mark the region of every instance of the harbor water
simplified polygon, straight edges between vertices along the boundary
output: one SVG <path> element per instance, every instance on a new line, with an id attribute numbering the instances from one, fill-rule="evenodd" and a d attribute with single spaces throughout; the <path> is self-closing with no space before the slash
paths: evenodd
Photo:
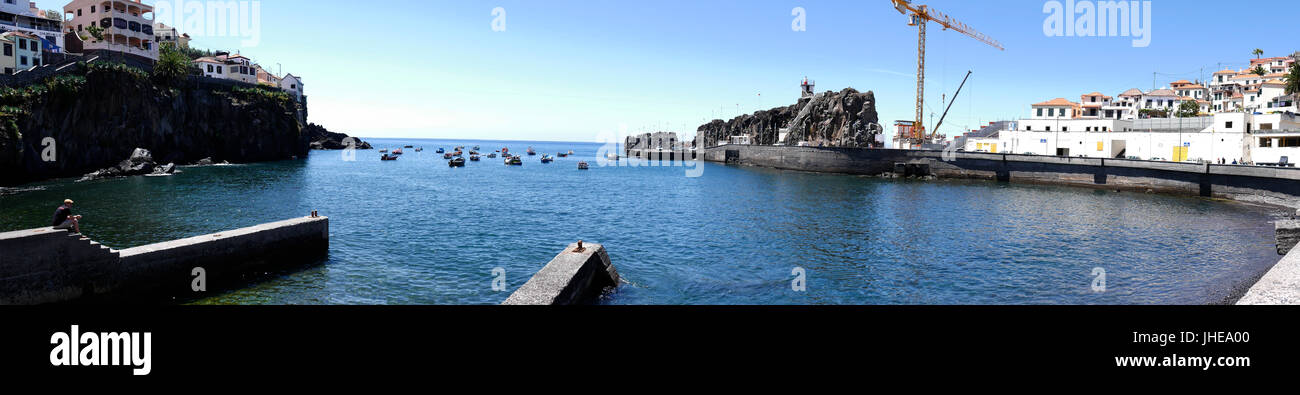
<path id="1" fill-rule="evenodd" d="M 331 218 L 331 253 L 320 265 L 267 277 L 187 302 L 206 304 L 493 304 L 501 302 L 566 245 L 579 239 L 604 244 L 625 283 L 601 302 L 609 304 L 1201 304 L 1229 302 L 1279 259 L 1274 249 L 1273 214 L 1266 208 L 1208 199 L 1078 188 L 951 180 L 917 181 L 702 164 L 700 177 L 687 177 L 687 167 L 598 165 L 599 144 L 581 143 L 374 139 L 376 149 L 414 145 L 397 161 L 380 161 L 378 150 L 356 151 L 354 161 L 341 151 L 314 151 L 307 160 L 184 168 L 178 175 L 81 182 L 55 180 L 22 186 L 0 196 L 0 232 L 46 226 L 63 198 L 74 199 L 87 236 L 118 249 L 232 229 L 304 215 L 314 209 Z M 521 154 L 531 145 L 540 155 L 524 157 L 524 166 L 505 166 L 499 157 L 452 168 L 435 149 L 479 145 L 485 154 L 504 147 Z M 576 155 L 543 165 L 540 156 L 570 150 Z M 577 170 L 580 159 L 593 163 L 590 170 Z M 501 273 L 506 286 L 493 288 Z"/>

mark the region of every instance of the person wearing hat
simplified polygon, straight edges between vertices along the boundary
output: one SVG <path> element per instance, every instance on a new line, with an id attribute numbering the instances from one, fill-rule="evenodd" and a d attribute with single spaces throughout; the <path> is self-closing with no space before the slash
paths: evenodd
<path id="1" fill-rule="evenodd" d="M 72 199 L 65 199 L 64 204 L 56 209 L 53 220 L 53 225 L 54 229 L 63 229 L 72 230 L 76 234 L 80 234 L 79 225 L 79 221 L 82 217 L 79 215 L 73 215 L 71 209 L 74 203 Z"/>

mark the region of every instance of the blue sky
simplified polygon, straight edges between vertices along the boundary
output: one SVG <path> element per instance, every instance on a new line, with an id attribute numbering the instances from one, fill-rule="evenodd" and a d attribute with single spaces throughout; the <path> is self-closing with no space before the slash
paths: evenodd
<path id="1" fill-rule="evenodd" d="M 810 1 L 724 0 L 635 2 L 550 0 L 448 1 L 393 0 L 365 3 L 360 12 L 343 1 L 262 0 L 260 43 L 243 47 L 240 37 L 215 37 L 192 31 L 194 47 L 240 51 L 268 68 L 303 76 L 309 99 L 311 120 L 337 131 L 368 137 L 466 138 L 595 141 L 602 131 L 692 130 L 706 121 L 794 103 L 803 76 L 816 80 L 818 91 L 852 88 L 875 91 L 882 123 L 914 117 L 916 30 L 885 0 Z M 1257 46 L 1269 56 L 1287 55 L 1298 49 L 1284 12 L 1272 17 L 1255 8 L 1210 1 L 1152 0 L 1151 44 L 1135 49 L 1131 37 L 1048 37 L 1043 33 L 1045 0 L 919 0 L 1002 42 L 1002 52 L 955 32 L 930 26 L 927 62 L 927 112 L 942 113 L 940 94 L 954 92 L 967 69 L 974 72 L 941 130 L 949 135 L 984 122 L 1025 116 L 1031 103 L 1059 97 L 1077 100 L 1080 94 L 1097 91 L 1113 96 L 1129 88 L 1152 89 L 1154 72 L 1160 87 L 1178 79 L 1206 78 L 1219 67 L 1243 68 Z M 806 10 L 806 31 L 792 31 L 793 8 Z M 494 7 L 506 9 L 505 31 L 492 31 Z M 43 8 L 62 7 L 63 0 L 37 0 Z"/>

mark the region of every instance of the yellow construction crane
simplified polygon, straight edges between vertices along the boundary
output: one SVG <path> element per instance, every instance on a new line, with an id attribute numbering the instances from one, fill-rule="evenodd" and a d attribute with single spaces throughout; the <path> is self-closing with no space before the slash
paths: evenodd
<path id="1" fill-rule="evenodd" d="M 976 31 L 969 26 L 925 5 L 912 5 L 910 0 L 890 0 L 894 7 L 902 14 L 906 15 L 910 13 L 909 26 L 916 26 L 918 30 L 917 87 L 916 119 L 909 138 L 913 144 L 918 145 L 929 139 L 933 138 L 933 135 L 927 135 L 923 122 L 924 83 L 925 73 L 926 33 L 926 25 L 931 21 L 943 26 L 945 30 L 953 30 L 964 34 L 1000 50 L 1004 50 L 1001 44 L 990 37 Z"/>

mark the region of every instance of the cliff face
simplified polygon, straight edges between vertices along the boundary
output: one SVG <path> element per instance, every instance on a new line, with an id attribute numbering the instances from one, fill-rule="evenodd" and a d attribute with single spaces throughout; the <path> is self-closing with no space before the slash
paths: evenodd
<path id="1" fill-rule="evenodd" d="M 739 116 L 728 121 L 715 120 L 698 128 L 696 133 L 703 138 L 705 146 L 714 146 L 732 136 L 749 135 L 754 144 L 769 145 L 777 143 L 779 129 L 788 128 L 790 132 L 782 143 L 793 145 L 800 141 L 807 141 L 814 145 L 864 147 L 871 145 L 878 130 L 873 124 L 878 124 L 874 93 L 870 91 L 861 93 L 851 88 L 847 88 L 839 92 L 826 91 L 809 98 L 801 98 L 796 104 Z"/>
<path id="2" fill-rule="evenodd" d="M 11 185 L 49 178 L 77 176 L 118 163 L 132 154 L 136 147 L 148 149 L 159 162 L 191 163 L 203 158 L 211 158 L 215 161 L 248 162 L 301 158 L 307 155 L 308 147 L 291 98 L 282 93 L 254 88 L 189 86 L 178 89 L 158 87 L 142 72 L 120 66 L 93 64 L 83 68 L 83 72 L 66 74 L 45 82 L 15 90 L 5 87 L 0 94 L 0 175 L 0 185 Z M 54 160 L 48 162 L 42 154 L 47 149 L 42 140 L 54 138 Z"/>

